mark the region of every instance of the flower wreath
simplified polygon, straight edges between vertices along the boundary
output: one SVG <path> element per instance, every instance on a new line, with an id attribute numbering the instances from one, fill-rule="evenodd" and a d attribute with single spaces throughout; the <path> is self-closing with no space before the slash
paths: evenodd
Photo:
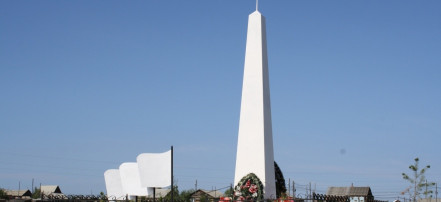
<path id="1" fill-rule="evenodd" d="M 259 201 L 263 200 L 263 185 L 260 180 L 254 173 L 250 173 L 241 179 L 237 185 L 235 186 L 234 195 L 234 200 L 241 201 L 245 201 L 243 200 L 250 201 L 255 201 L 259 200 Z"/>

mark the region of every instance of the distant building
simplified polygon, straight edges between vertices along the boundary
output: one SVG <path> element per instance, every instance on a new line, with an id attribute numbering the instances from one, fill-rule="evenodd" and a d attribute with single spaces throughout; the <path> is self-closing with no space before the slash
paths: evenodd
<path id="1" fill-rule="evenodd" d="M 199 189 L 199 190 L 196 191 L 192 193 L 190 198 L 192 202 L 197 202 L 208 201 L 212 201 L 210 202 L 216 201 L 221 197 L 223 197 L 223 193 L 218 191 L 213 190 L 213 191 Z"/>
<path id="2" fill-rule="evenodd" d="M 326 195 L 333 196 L 345 196 L 349 198 L 351 202 L 367 202 L 374 201 L 374 197 L 372 194 L 370 187 L 356 187 L 350 186 L 352 187 L 329 187 L 327 191 Z"/>
<path id="3" fill-rule="evenodd" d="M 67 197 L 62 193 L 60 187 L 56 185 L 41 185 L 40 189 L 41 193 L 42 199 L 52 198 L 63 199 Z"/>
<path id="4" fill-rule="evenodd" d="M 23 198 L 27 199 L 26 198 L 30 199 L 32 195 L 32 194 L 30 190 L 4 190 L 6 194 L 8 197 L 8 198 L 12 199 L 19 198 Z"/>
<path id="5" fill-rule="evenodd" d="M 156 188 L 155 193 L 155 198 L 157 199 L 161 198 L 165 198 L 166 196 L 170 195 L 171 191 L 171 189 L 168 189 Z M 146 196 L 149 198 L 153 198 L 153 196 L 152 195 L 154 194 Z"/>
<path id="6" fill-rule="evenodd" d="M 421 199 L 416 200 L 419 202 L 441 202 L 441 198 L 423 198 Z"/>

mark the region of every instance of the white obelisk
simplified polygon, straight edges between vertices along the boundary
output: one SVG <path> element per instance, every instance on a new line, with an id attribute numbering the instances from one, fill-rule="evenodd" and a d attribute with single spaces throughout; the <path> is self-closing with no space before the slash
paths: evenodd
<path id="1" fill-rule="evenodd" d="M 256 6 L 256 11 L 249 15 L 246 46 L 242 95 L 239 127 L 235 176 L 235 185 L 245 176 L 250 173 L 256 174 L 262 182 L 264 186 L 264 199 L 276 198 L 274 162 L 271 113 L 269 81 L 266 39 L 265 19 L 257 9 Z"/>

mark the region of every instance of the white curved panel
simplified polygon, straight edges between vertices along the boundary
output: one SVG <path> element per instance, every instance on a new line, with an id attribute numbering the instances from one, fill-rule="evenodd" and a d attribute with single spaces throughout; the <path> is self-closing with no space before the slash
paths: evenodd
<path id="1" fill-rule="evenodd" d="M 109 169 L 104 172 L 105 183 L 106 187 L 107 197 L 114 199 L 113 197 L 115 197 L 117 199 L 122 199 L 125 195 L 125 194 L 122 187 L 120 172 L 118 169 Z"/>
<path id="2" fill-rule="evenodd" d="M 138 155 L 137 160 L 138 165 L 140 173 L 141 185 L 143 187 L 156 187 L 160 188 L 170 186 L 171 184 L 171 150 L 163 153 L 145 153 Z"/>
<path id="3" fill-rule="evenodd" d="M 131 162 L 127 162 L 129 163 L 125 163 L 121 164 L 119 168 L 121 177 L 122 186 L 125 193 L 131 196 L 147 196 L 147 189 L 142 187 L 140 182 L 139 171 L 137 163 Z"/>

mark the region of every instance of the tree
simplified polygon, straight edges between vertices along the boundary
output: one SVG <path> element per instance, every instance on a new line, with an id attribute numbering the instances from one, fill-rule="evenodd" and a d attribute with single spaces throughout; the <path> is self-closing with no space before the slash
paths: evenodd
<path id="1" fill-rule="evenodd" d="M 430 164 L 421 169 L 419 169 L 419 158 L 414 159 L 415 163 L 414 164 L 409 166 L 409 170 L 410 169 L 412 174 L 410 176 L 405 173 L 402 173 L 403 180 L 404 179 L 408 181 L 412 184 L 413 192 L 414 193 L 410 193 L 413 200 L 415 202 L 417 198 L 421 198 L 421 193 L 422 195 L 423 193 L 426 198 L 431 194 L 434 192 L 430 189 L 436 184 L 432 182 L 427 182 L 426 178 L 425 177 L 425 172 L 430 168 Z M 424 192 L 423 190 L 424 187 Z"/>
<path id="2" fill-rule="evenodd" d="M 286 194 L 287 188 L 286 190 L 285 180 L 282 172 L 280 168 L 276 162 L 274 161 L 275 176 L 276 190 L 276 194 L 277 198 L 279 198 L 285 196 Z"/>
<path id="3" fill-rule="evenodd" d="M 179 201 L 179 190 L 177 185 L 175 185 L 177 184 L 173 185 L 173 199 Z M 172 192 L 171 191 L 163 198 L 161 198 L 167 201 L 171 201 L 171 196 Z"/>
<path id="4" fill-rule="evenodd" d="M 224 192 L 224 196 L 227 197 L 233 197 L 234 195 L 234 190 L 232 186 L 231 186 Z"/>
<path id="5" fill-rule="evenodd" d="M 35 199 L 40 198 L 40 188 L 35 187 L 32 194 L 32 198 Z"/>
<path id="6" fill-rule="evenodd" d="M 1 188 L 0 189 L 0 199 L 8 199 L 8 197 L 5 191 Z"/>
<path id="7" fill-rule="evenodd" d="M 195 191 L 194 189 L 190 189 L 188 190 L 184 190 L 181 192 L 180 192 L 179 196 L 179 200 L 182 201 L 190 201 L 191 196 Z"/>
<path id="8" fill-rule="evenodd" d="M 100 197 L 100 200 L 98 201 L 103 202 L 108 201 L 108 199 L 106 195 L 102 190 L 100 193 L 99 199 Z"/>

